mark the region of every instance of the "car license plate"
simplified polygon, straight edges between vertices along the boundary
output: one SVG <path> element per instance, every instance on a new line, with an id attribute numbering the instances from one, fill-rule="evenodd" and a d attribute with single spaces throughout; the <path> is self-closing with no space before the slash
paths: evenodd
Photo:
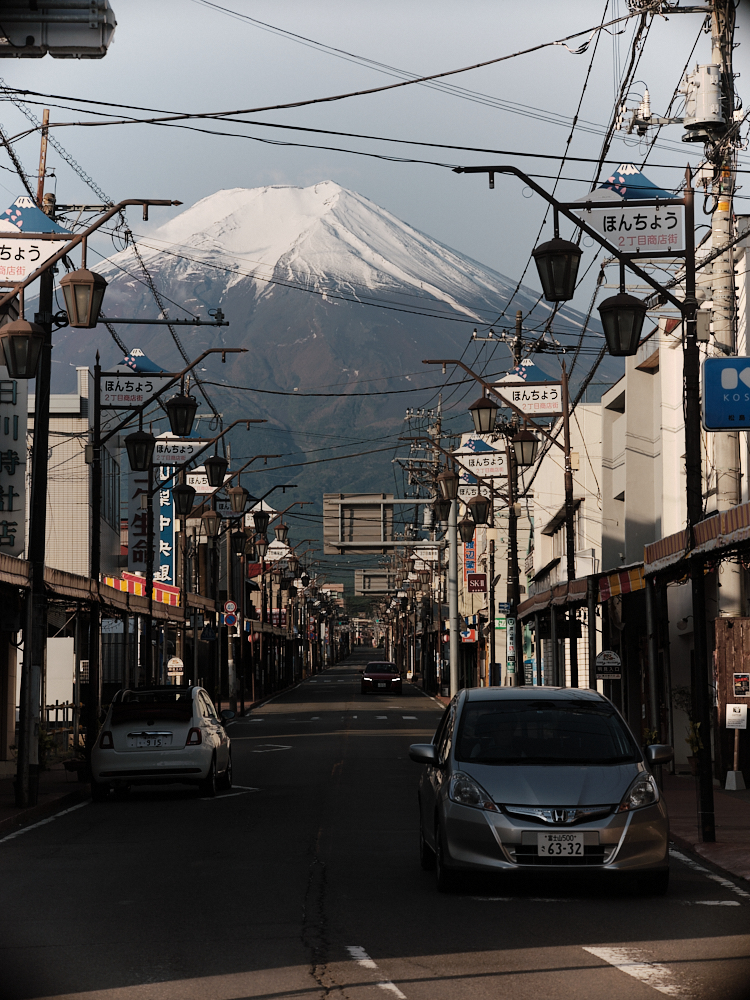
<path id="1" fill-rule="evenodd" d="M 171 745 L 172 741 L 172 736 L 137 737 L 128 739 L 128 746 L 134 746 L 138 748 L 157 748 Z"/>
<path id="2" fill-rule="evenodd" d="M 543 856 L 576 857 L 582 857 L 584 853 L 583 833 L 561 833 L 539 833 L 537 839 L 538 855 Z"/>
<path id="3" fill-rule="evenodd" d="M 386 686 L 386 682 L 378 682 L 376 686 L 379 688 L 385 688 Z"/>

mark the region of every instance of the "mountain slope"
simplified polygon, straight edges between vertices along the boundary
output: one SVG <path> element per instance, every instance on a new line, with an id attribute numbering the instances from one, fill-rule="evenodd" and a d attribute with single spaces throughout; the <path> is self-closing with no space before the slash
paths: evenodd
<path id="1" fill-rule="evenodd" d="M 169 306 L 172 316 L 206 314 L 219 306 L 231 324 L 228 328 L 179 328 L 177 332 L 187 354 L 194 358 L 207 347 L 236 346 L 247 348 L 246 355 L 228 355 L 226 366 L 207 362 L 204 378 L 218 384 L 205 386 L 227 421 L 241 415 L 265 417 L 269 423 L 232 439 L 236 458 L 262 451 L 292 455 L 287 461 L 312 461 L 331 453 L 314 449 L 350 442 L 340 453 L 364 450 L 354 442 L 396 443 L 406 406 L 434 405 L 443 376 L 423 359 L 464 357 L 497 374 L 511 367 L 508 349 L 501 345 L 467 347 L 473 326 L 497 322 L 517 283 L 421 233 L 359 195 L 328 181 L 305 188 L 280 186 L 222 191 L 203 199 L 138 243 L 159 288 L 186 311 Z M 306 489 L 382 490 L 394 487 L 388 453 L 361 460 L 302 467 L 288 475 L 304 475 Z M 151 317 L 157 313 L 131 248 L 115 255 L 101 270 L 109 282 L 104 311 L 111 316 Z M 105 367 L 119 361 L 119 352 L 101 325 L 94 331 L 60 331 L 56 337 L 56 392 L 67 388 L 59 384 L 75 364 L 90 364 L 98 348 Z M 128 347 L 140 346 L 148 356 L 171 371 L 184 365 L 166 327 L 117 327 Z M 541 332 L 551 307 L 522 286 L 496 330 L 512 326 L 516 309 L 525 311 L 524 330 Z M 474 386 L 445 389 L 449 429 L 466 429 L 466 405 L 478 394 Z M 559 342 L 575 343 L 584 317 L 567 307 L 556 316 L 552 327 Z M 541 367 L 553 374 L 560 369 L 554 356 L 537 355 Z M 618 377 L 620 366 L 608 357 L 602 367 L 602 377 Z M 603 339 L 590 334 L 586 345 L 599 348 Z M 577 378 L 586 372 L 588 356 L 579 363 Z"/>

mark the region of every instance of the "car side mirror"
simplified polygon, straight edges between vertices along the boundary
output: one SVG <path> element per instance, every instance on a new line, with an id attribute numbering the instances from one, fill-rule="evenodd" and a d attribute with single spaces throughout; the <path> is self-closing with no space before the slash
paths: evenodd
<path id="1" fill-rule="evenodd" d="M 220 712 L 220 717 L 223 723 L 225 724 L 235 718 L 235 713 L 229 709 L 225 709 Z"/>
<path id="2" fill-rule="evenodd" d="M 415 744 L 410 746 L 409 751 L 409 756 L 411 760 L 417 763 L 435 766 L 438 764 L 437 749 L 434 744 Z"/>
<path id="3" fill-rule="evenodd" d="M 653 744 L 646 748 L 646 755 L 648 762 L 652 765 L 662 765 L 671 762 L 674 758 L 674 750 L 672 746 L 668 745 Z"/>

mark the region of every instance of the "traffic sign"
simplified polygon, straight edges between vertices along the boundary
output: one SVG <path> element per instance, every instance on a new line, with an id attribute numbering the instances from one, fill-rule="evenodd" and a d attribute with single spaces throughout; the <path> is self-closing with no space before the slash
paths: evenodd
<path id="1" fill-rule="evenodd" d="M 237 624 L 237 616 L 232 613 L 226 613 L 221 615 L 221 624 L 228 626 L 233 626 Z"/>
<path id="2" fill-rule="evenodd" d="M 707 358 L 702 363 L 702 420 L 704 428 L 708 431 L 732 431 L 750 428 L 750 358 L 728 357 L 726 358 Z"/>
<path id="3" fill-rule="evenodd" d="M 507 614 L 511 611 L 511 606 L 510 602 L 498 602 L 497 608 L 499 614 Z"/>
<path id="4" fill-rule="evenodd" d="M 234 614 L 237 610 L 237 603 L 233 600 L 227 600 L 224 604 L 224 612 L 230 614 Z"/>

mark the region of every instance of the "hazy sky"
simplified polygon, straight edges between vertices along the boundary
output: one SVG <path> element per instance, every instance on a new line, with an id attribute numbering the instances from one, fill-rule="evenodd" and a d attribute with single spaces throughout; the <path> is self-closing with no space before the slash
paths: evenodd
<path id="1" fill-rule="evenodd" d="M 206 135 L 186 128 L 140 125 L 58 129 L 59 139 L 111 197 L 147 196 L 177 198 L 189 204 L 221 188 L 281 184 L 305 185 L 330 178 L 365 195 L 419 229 L 514 278 L 525 265 L 544 209 L 538 197 L 526 198 L 518 181 L 499 178 L 492 193 L 484 177 L 462 177 L 437 166 L 393 163 L 333 151 L 275 146 L 243 138 Z M 385 74 L 296 42 L 191 0 L 111 0 L 119 22 L 114 42 L 104 60 L 6 60 L 0 70 L 8 84 L 50 93 L 112 101 L 171 111 L 242 109 L 376 86 L 392 79 Z M 584 55 L 572 55 L 561 45 L 448 79 L 448 84 L 477 92 L 463 97 L 420 85 L 315 107 L 255 114 L 255 120 L 425 141 L 531 152 L 563 152 L 592 54 L 593 44 Z M 509 0 L 377 0 L 224 0 L 224 6 L 317 41 L 421 75 L 475 63 L 593 27 L 603 18 L 604 0 L 513 2 Z M 701 15 L 676 15 L 655 19 L 640 65 L 632 105 L 647 84 L 655 114 L 666 108 L 700 28 Z M 596 156 L 613 104 L 615 68 L 625 61 L 635 21 L 628 21 L 620 36 L 602 35 L 571 147 L 573 155 Z M 537 174 L 555 175 L 556 162 L 310 135 L 245 125 L 236 130 L 259 137 L 324 144 L 453 163 L 514 162 Z M 647 168 L 648 175 L 665 187 L 678 185 L 687 158 L 697 159 L 702 149 L 680 143 L 680 126 L 665 129 L 649 160 L 673 169 Z M 91 196 L 53 150 L 48 165 L 58 167 L 57 200 L 68 202 Z M 571 163 L 563 176 L 579 179 L 560 188 L 574 198 L 586 192 L 592 165 Z M 644 148 L 631 138 L 614 142 L 612 158 L 638 162 Z M 36 170 L 37 136 L 20 141 L 18 150 L 29 172 Z M 12 135 L 27 124 L 18 111 L 6 103 L 1 120 Z M 12 173 L 0 170 L 0 197 L 22 193 Z M 52 121 L 77 121 L 90 116 L 52 106 Z M 701 35 L 692 64 L 710 59 L 710 35 Z M 735 50 L 740 92 L 747 72 L 747 49 Z M 625 0 L 610 0 L 607 18 L 627 13 Z M 497 100 L 521 105 L 522 115 L 496 105 Z M 136 211 L 130 215 L 135 233 L 145 231 Z M 224 124 L 194 122 L 194 126 L 225 130 Z M 574 304 L 585 310 L 588 298 L 582 290 Z M 155 223 L 166 218 L 162 211 L 152 213 Z"/>

